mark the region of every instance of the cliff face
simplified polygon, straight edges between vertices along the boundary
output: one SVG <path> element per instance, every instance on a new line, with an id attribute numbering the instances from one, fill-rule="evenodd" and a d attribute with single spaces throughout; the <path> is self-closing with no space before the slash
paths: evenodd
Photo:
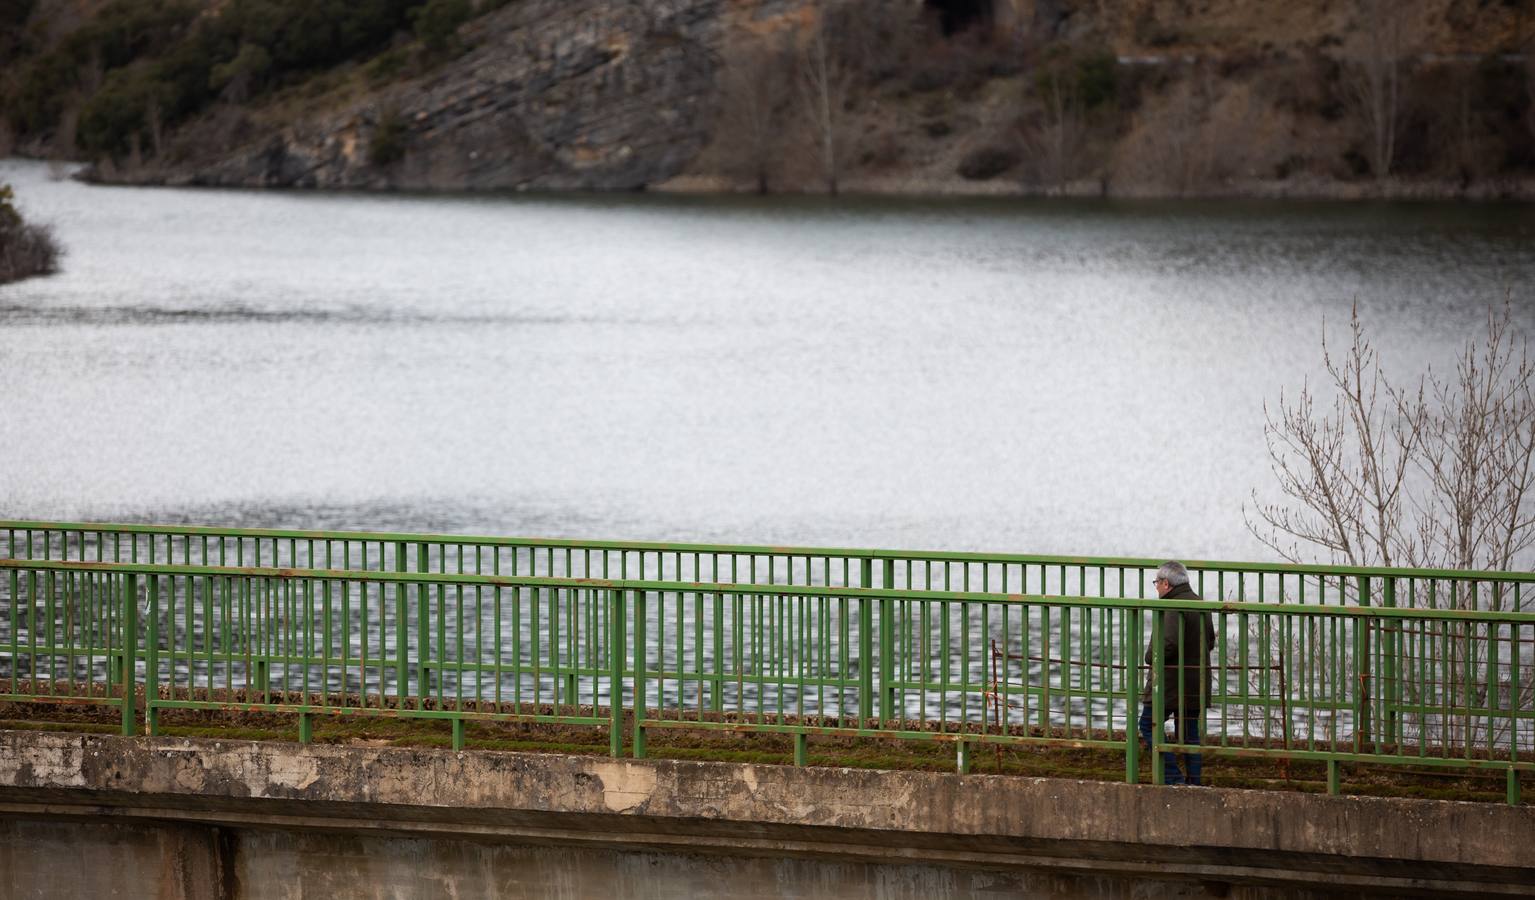
<path id="1" fill-rule="evenodd" d="M 188 149 L 186 162 L 116 174 L 115 178 L 206 185 L 480 190 L 501 189 L 636 189 L 675 176 L 707 141 L 716 114 L 715 59 L 723 0 L 649 0 L 621 5 L 597 0 L 523 0 L 466 27 L 465 37 L 475 48 L 422 80 L 392 86 L 288 123 L 270 115 L 253 129 L 273 128 L 270 134 L 224 152 Z M 395 147 L 384 161 L 374 149 L 384 130 Z"/>

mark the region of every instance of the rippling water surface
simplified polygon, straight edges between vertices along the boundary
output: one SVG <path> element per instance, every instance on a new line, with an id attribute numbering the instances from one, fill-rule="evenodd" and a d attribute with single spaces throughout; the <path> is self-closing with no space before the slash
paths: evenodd
<path id="1" fill-rule="evenodd" d="M 1522 326 L 1535 328 L 1535 208 L 1460 204 L 1143 203 L 775 198 L 374 196 L 95 188 L 50 178 L 43 165 L 0 161 L 29 216 L 54 224 L 69 253 L 64 274 L 0 289 L 0 516 L 575 536 L 1227 558 L 1268 557 L 1242 527 L 1241 504 L 1272 485 L 1262 444 L 1263 401 L 1319 372 L 1322 321 L 1341 322 L 1356 299 L 1388 363 L 1404 372 L 1444 363 L 1510 291 Z"/>

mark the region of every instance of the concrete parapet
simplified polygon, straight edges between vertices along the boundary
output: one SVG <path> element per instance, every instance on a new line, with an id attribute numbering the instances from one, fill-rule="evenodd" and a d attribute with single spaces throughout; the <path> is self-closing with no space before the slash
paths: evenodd
<path id="1" fill-rule="evenodd" d="M 227 833 L 289 833 L 367 836 L 652 853 L 823 860 L 841 864 L 903 865 L 1083 878 L 1267 886 L 1291 896 L 1315 892 L 1452 893 L 1535 896 L 1535 808 L 1489 804 L 1347 797 L 1220 789 L 1172 788 L 1053 779 L 647 760 L 426 749 L 76 735 L 0 731 L 0 815 L 12 821 L 0 834 L 0 863 L 23 841 L 71 823 L 84 829 L 153 822 L 190 883 L 231 884 Z M 33 831 L 16 830 L 15 822 L 38 822 Z"/>

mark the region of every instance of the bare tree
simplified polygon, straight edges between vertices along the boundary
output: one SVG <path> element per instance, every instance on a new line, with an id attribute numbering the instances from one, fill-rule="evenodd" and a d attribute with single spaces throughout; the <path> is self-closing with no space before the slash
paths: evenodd
<path id="1" fill-rule="evenodd" d="M 1525 64 L 1526 97 L 1527 99 L 1525 117 L 1525 123 L 1533 140 L 1535 137 L 1535 41 L 1526 47 L 1524 56 Z"/>
<path id="2" fill-rule="evenodd" d="M 720 127 L 725 163 L 736 176 L 753 180 L 759 193 L 767 193 L 774 168 L 778 160 L 785 107 L 789 92 L 789 76 L 793 73 L 794 59 L 792 44 L 773 45 L 768 38 L 757 38 L 744 45 L 743 49 L 726 63 L 724 78 L 724 108 Z"/>
<path id="3" fill-rule="evenodd" d="M 1330 398 L 1320 401 L 1308 380 L 1293 400 L 1282 393 L 1274 410 L 1265 403 L 1265 440 L 1283 502 L 1264 504 L 1253 493 L 1254 515 L 1244 514 L 1249 530 L 1268 547 L 1294 563 L 1307 558 L 1302 546 L 1319 549 L 1331 560 L 1352 565 L 1422 565 L 1425 561 L 1422 544 L 1408 520 L 1411 509 L 1406 487 L 1423 438 L 1423 383 L 1413 391 L 1397 391 L 1387 381 L 1374 348 L 1365 335 L 1356 308 L 1351 318 L 1351 341 L 1341 360 L 1323 336 L 1323 358 Z"/>
<path id="4" fill-rule="evenodd" d="M 1078 175 L 1085 134 L 1084 118 L 1076 83 L 1058 65 L 1046 68 L 1039 76 L 1036 87 L 1041 107 L 1041 114 L 1034 126 L 1025 129 L 1024 142 L 1041 184 L 1052 188 L 1061 186 Z"/>
<path id="5" fill-rule="evenodd" d="M 1387 177 L 1393 167 L 1402 109 L 1401 59 L 1401 23 L 1393 5 L 1385 0 L 1360 0 L 1363 19 L 1362 30 L 1369 36 L 1364 55 L 1345 67 L 1346 96 L 1357 117 L 1365 127 L 1370 165 L 1377 180 Z"/>
<path id="6" fill-rule="evenodd" d="M 1350 321 L 1350 343 L 1340 359 L 1323 340 L 1323 357 L 1330 400 L 1324 408 L 1308 383 L 1293 401 L 1281 395 L 1275 410 L 1265 405 L 1265 433 L 1271 462 L 1284 502 L 1255 505 L 1247 525 L 1254 535 L 1288 560 L 1303 561 L 1305 546 L 1350 565 L 1421 566 L 1436 568 L 1508 570 L 1524 562 L 1535 543 L 1535 368 L 1525 338 L 1513 329 L 1511 305 L 1488 315 L 1486 335 L 1462 348 L 1453 377 L 1443 378 L 1430 371 L 1403 388 L 1391 384 L 1355 310 Z"/>
<path id="7" fill-rule="evenodd" d="M 835 43 L 834 22 L 846 12 L 842 6 L 827 8 L 805 39 L 799 55 L 799 96 L 815 142 L 824 181 L 829 193 L 836 194 L 849 138 L 847 107 L 853 79 L 853 70 Z"/>
<path id="8" fill-rule="evenodd" d="M 1350 321 L 1350 342 L 1341 357 L 1335 356 L 1324 337 L 1325 401 L 1306 383 L 1293 401 L 1281 394 L 1276 411 L 1265 406 L 1265 438 L 1282 501 L 1262 504 L 1254 491 L 1252 511 L 1243 510 L 1248 527 L 1259 540 L 1292 562 L 1315 561 L 1315 556 L 1347 564 L 1504 571 L 1525 567 L 1535 546 L 1535 369 L 1525 337 L 1513 327 L 1511 304 L 1489 312 L 1484 336 L 1465 345 L 1449 378 L 1429 371 L 1401 388 L 1391 384 L 1355 310 Z M 1408 695 L 1427 694 L 1423 709 L 1448 710 L 1535 702 L 1535 676 L 1515 684 L 1486 663 L 1488 625 L 1469 622 L 1439 624 L 1439 649 L 1419 650 L 1437 679 L 1406 684 Z M 1502 610 L 1513 606 L 1510 592 L 1462 580 L 1451 585 L 1419 579 L 1436 604 L 1466 610 Z M 1431 718 L 1442 741 L 1469 743 L 1507 739 L 1507 724 L 1488 729 L 1485 719 L 1441 713 L 1417 715 L 1416 734 L 1426 741 Z M 1356 600 L 1355 587 L 1344 580 L 1340 587 Z"/>
<path id="9" fill-rule="evenodd" d="M 1123 157 L 1132 175 L 1145 183 L 1160 186 L 1185 195 L 1210 179 L 1215 141 L 1211 139 L 1207 116 L 1209 104 L 1209 87 L 1207 78 L 1196 69 L 1168 90 L 1165 103 L 1158 109 L 1146 111 L 1140 131 L 1131 144 L 1133 152 Z"/>
<path id="10" fill-rule="evenodd" d="M 145 121 L 150 139 L 150 149 L 157 160 L 162 156 L 164 141 L 164 115 L 158 91 L 151 91 L 146 102 L 145 115 Z"/>
<path id="11" fill-rule="evenodd" d="M 68 175 L 65 163 L 78 157 L 77 137 L 80 103 L 76 99 L 66 105 L 60 117 L 52 142 L 49 155 L 50 177 L 57 181 Z"/>
<path id="12" fill-rule="evenodd" d="M 1475 155 L 1477 130 L 1474 126 L 1472 98 L 1476 73 L 1465 66 L 1457 66 L 1455 71 L 1453 101 L 1454 106 L 1452 114 L 1454 142 L 1453 150 L 1456 175 L 1469 180 L 1475 167 Z"/>
<path id="13" fill-rule="evenodd" d="M 1172 179 L 1180 194 L 1185 194 L 1208 180 L 1213 160 L 1213 143 L 1206 135 L 1205 121 L 1210 101 L 1208 73 L 1196 69 L 1172 93 L 1164 115 L 1162 136 L 1166 150 L 1166 174 Z"/>

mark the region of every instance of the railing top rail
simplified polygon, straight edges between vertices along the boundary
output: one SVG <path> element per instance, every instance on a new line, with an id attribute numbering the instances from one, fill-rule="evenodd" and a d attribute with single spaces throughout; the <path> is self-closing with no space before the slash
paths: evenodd
<path id="1" fill-rule="evenodd" d="M 1258 603 L 1250 601 L 1107 597 L 795 585 L 656 581 L 646 580 L 312 569 L 261 567 L 192 566 L 161 564 L 0 559 L 0 570 L 64 571 L 144 575 L 286 579 L 290 580 L 408 584 L 445 584 L 487 587 L 538 587 L 562 589 L 611 590 L 694 594 L 790 596 L 1014 604 L 1155 610 L 1186 609 L 1197 611 L 1297 616 L 1329 616 L 1495 622 L 1535 625 L 1535 612 L 1368 606 Z"/>
<path id="2" fill-rule="evenodd" d="M 455 534 L 222 528 L 224 527 L 0 520 L 0 530 L 24 530 L 307 540 L 359 541 L 626 551 L 731 554 L 765 556 L 820 557 L 877 560 L 990 563 L 1102 568 L 1156 569 L 1166 559 L 1159 558 L 1069 556 L 958 551 L 905 550 L 572 539 L 566 538 L 506 537 Z M 1535 572 L 1490 571 L 1209 560 L 1181 560 L 1189 570 L 1251 573 L 1359 577 L 1387 577 L 1486 582 L 1535 583 Z"/>

